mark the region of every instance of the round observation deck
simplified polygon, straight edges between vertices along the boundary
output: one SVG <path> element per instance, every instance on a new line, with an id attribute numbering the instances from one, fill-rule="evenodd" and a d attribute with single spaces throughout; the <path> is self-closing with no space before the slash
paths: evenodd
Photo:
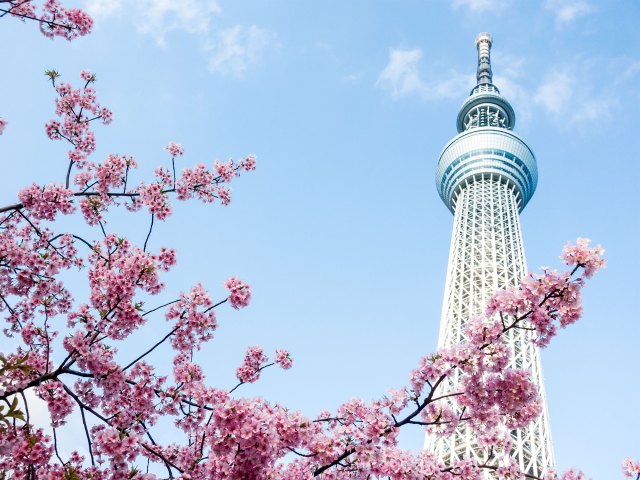
<path id="1" fill-rule="evenodd" d="M 457 196 L 464 186 L 482 178 L 497 177 L 514 188 L 520 213 L 534 194 L 537 183 L 537 165 L 533 152 L 516 134 L 503 127 L 477 127 L 465 130 L 450 141 L 441 153 L 436 172 L 436 185 L 441 198 L 450 211 L 454 213 Z"/>
<path id="2" fill-rule="evenodd" d="M 457 117 L 456 126 L 459 133 L 469 129 L 488 126 L 504 128 L 510 130 L 514 128 L 516 120 L 514 109 L 508 101 L 502 96 L 497 88 L 491 84 L 484 84 L 482 85 L 477 85 L 472 91 L 470 96 L 461 107 Z"/>

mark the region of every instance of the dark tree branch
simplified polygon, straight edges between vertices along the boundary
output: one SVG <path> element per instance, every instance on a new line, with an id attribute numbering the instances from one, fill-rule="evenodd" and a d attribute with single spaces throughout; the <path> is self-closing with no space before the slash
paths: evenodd
<path id="1" fill-rule="evenodd" d="M 153 214 L 151 214 L 151 221 L 148 233 L 144 243 L 143 250 L 144 251 L 146 252 L 147 246 L 147 244 L 151 235 L 154 224 L 154 219 L 155 215 Z"/>
<path id="2" fill-rule="evenodd" d="M 176 327 L 167 334 L 159 341 L 145 352 L 139 356 L 131 362 L 126 366 L 122 368 L 122 371 L 125 371 L 134 365 L 139 361 L 149 354 L 168 339 L 172 335 L 180 328 Z"/>

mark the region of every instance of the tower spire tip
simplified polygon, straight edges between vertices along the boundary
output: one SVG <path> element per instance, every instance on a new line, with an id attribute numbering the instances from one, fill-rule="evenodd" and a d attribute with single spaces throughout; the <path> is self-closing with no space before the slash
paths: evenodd
<path id="1" fill-rule="evenodd" d="M 492 37 L 489 33 L 483 32 L 476 37 L 476 44 L 478 52 L 477 85 L 488 84 L 492 84 L 492 73 L 490 59 L 490 50 L 492 43 Z"/>
<path id="2" fill-rule="evenodd" d="M 491 34 L 490 34 L 486 32 L 482 32 L 477 35 L 475 42 L 477 46 L 478 45 L 482 42 L 487 41 L 490 46 L 493 41 Z"/>

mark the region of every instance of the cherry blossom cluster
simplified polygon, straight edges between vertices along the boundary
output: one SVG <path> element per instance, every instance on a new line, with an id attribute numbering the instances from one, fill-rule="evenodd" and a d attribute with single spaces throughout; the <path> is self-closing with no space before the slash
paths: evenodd
<path id="1" fill-rule="evenodd" d="M 95 447 L 94 452 L 99 460 L 109 460 L 112 471 L 121 472 L 129 470 L 128 463 L 132 461 L 136 458 L 139 449 L 138 445 L 140 438 L 134 433 L 124 433 L 112 427 L 106 427 L 103 425 L 99 425 L 92 428 L 91 432 Z"/>
<path id="2" fill-rule="evenodd" d="M 46 358 L 40 332 L 34 338 L 34 328 L 32 322 L 43 315 L 52 317 L 67 312 L 71 305 L 71 296 L 58 277 L 60 273 L 73 267 L 82 267 L 83 259 L 78 257 L 73 237 L 69 234 L 55 235 L 36 218 L 29 218 L 26 212 L 14 211 L 7 214 L 0 214 L 0 313 L 7 313 L 6 320 L 8 324 L 3 330 L 6 336 L 22 331 L 26 341 L 36 343 L 30 354 L 30 362 L 37 362 L 41 353 Z M 13 303 L 8 302 L 10 297 L 14 299 Z M 18 374 L 19 370 L 12 373 Z"/>
<path id="3" fill-rule="evenodd" d="M 568 243 L 563 250 L 560 258 L 564 261 L 566 265 L 575 266 L 579 266 L 583 268 L 585 277 L 589 278 L 601 268 L 605 268 L 606 262 L 602 257 L 604 250 L 600 245 L 592 248 L 589 246 L 590 240 L 586 238 L 578 238 L 575 245 Z"/>
<path id="4" fill-rule="evenodd" d="M 228 289 L 230 293 L 228 298 L 230 303 L 233 308 L 238 309 L 245 307 L 248 305 L 251 298 L 251 287 L 247 284 L 235 277 L 231 277 L 224 282 L 224 286 Z"/>
<path id="5" fill-rule="evenodd" d="M 64 387 L 62 383 L 58 381 L 48 381 L 37 387 L 36 391 L 39 397 L 46 402 L 49 411 L 52 427 L 58 427 L 62 425 L 66 422 L 66 418 L 71 414 L 74 408 L 75 404 L 71 397 L 64 391 Z"/>
<path id="6" fill-rule="evenodd" d="M 251 383 L 256 381 L 260 378 L 260 373 L 264 366 L 268 363 L 269 359 L 264 353 L 262 347 L 258 346 L 254 346 L 248 348 L 241 366 L 237 368 L 236 375 L 239 381 L 245 383 Z"/>
<path id="7" fill-rule="evenodd" d="M 232 160 L 225 164 L 215 163 L 213 169 L 209 169 L 203 164 L 196 164 L 193 168 L 185 167 L 180 175 L 176 177 L 175 168 L 175 159 L 185 153 L 183 147 L 171 141 L 165 148 L 171 154 L 172 171 L 164 167 L 158 167 L 155 172 L 156 181 L 149 184 L 141 183 L 137 188 L 128 192 L 131 197 L 132 203 L 128 208 L 132 210 L 136 210 L 144 206 L 160 220 L 165 220 L 172 212 L 169 194 L 175 192 L 178 200 L 198 199 L 206 203 L 211 203 L 218 199 L 222 205 L 228 205 L 231 200 L 231 189 L 223 184 L 240 175 L 241 170 L 249 171 L 255 169 L 255 156 L 251 155 L 246 157 L 237 164 Z"/>
<path id="8" fill-rule="evenodd" d="M 550 480 L 588 480 L 584 473 L 580 470 L 575 468 L 570 468 L 564 472 L 560 474 L 553 470 L 549 471 L 545 478 L 548 478 Z"/>
<path id="9" fill-rule="evenodd" d="M 159 275 L 159 271 L 168 271 L 175 262 L 175 254 L 172 250 L 164 249 L 157 255 L 151 254 L 131 244 L 129 240 L 110 234 L 100 243 L 94 244 L 93 250 L 89 257 L 90 267 L 89 271 L 90 297 L 91 307 L 100 313 L 100 317 L 95 323 L 95 327 L 103 334 L 115 339 L 122 339 L 145 322 L 136 298 L 139 291 L 154 295 L 158 294 L 164 287 Z"/>
<path id="10" fill-rule="evenodd" d="M 0 119 L 0 135 L 2 135 L 8 123 L 5 119 L 1 118 Z"/>
<path id="11" fill-rule="evenodd" d="M 283 349 L 276 349 L 275 354 L 275 363 L 279 365 L 282 369 L 287 370 L 293 367 L 293 360 L 288 351 Z"/>
<path id="12" fill-rule="evenodd" d="M 54 140 L 64 139 L 74 147 L 68 153 L 69 163 L 65 186 L 50 185 L 45 187 L 34 185 L 22 191 L 20 197 L 22 203 L 41 218 L 53 220 L 57 212 L 70 213 L 74 210 L 73 197 L 77 197 L 80 210 L 88 224 L 104 226 L 107 222 L 105 215 L 109 208 L 124 203 L 128 210 L 137 211 L 144 207 L 158 220 L 165 220 L 172 212 L 170 195 L 175 193 L 177 200 L 198 199 L 208 203 L 219 200 L 222 205 L 228 205 L 231 200 L 231 190 L 225 184 L 242 172 L 255 170 L 255 156 L 249 155 L 237 162 L 230 160 L 226 163 L 216 161 L 210 170 L 202 164 L 183 168 L 181 174 L 176 174 L 176 159 L 184 155 L 184 147 L 172 141 L 165 147 L 171 156 L 171 169 L 161 166 L 155 170 L 155 181 L 148 183 L 142 182 L 132 187 L 128 175 L 139 165 L 132 156 L 109 154 L 105 160 L 97 164 L 89 160 L 89 155 L 95 151 L 95 134 L 91 127 L 92 122 L 99 119 L 106 125 L 113 121 L 110 109 L 99 106 L 92 84 L 97 80 L 95 74 L 85 70 L 79 75 L 85 83 L 83 87 L 75 89 L 68 83 L 55 84 L 60 74 L 53 70 L 47 72 L 57 92 L 56 113 L 61 119 L 47 122 L 45 129 L 48 136 Z M 70 190 L 70 183 L 76 186 L 79 190 Z"/>
<path id="13" fill-rule="evenodd" d="M 170 154 L 172 157 L 176 157 L 184 155 L 184 149 L 181 145 L 174 142 L 170 142 L 165 148 Z"/>
<path id="14" fill-rule="evenodd" d="M 90 165 L 86 172 L 79 173 L 75 179 L 75 183 L 81 186 L 88 186 L 91 180 L 96 181 L 95 190 L 105 200 L 109 198 L 109 192 L 119 189 L 124 186 L 128 170 L 136 168 L 138 165 L 135 159 L 130 156 L 118 155 L 110 154 L 102 163 L 96 166 Z M 85 176 L 92 173 L 92 176 Z"/>
<path id="15" fill-rule="evenodd" d="M 100 106 L 97 101 L 95 89 L 89 86 L 95 81 L 95 75 L 87 71 L 81 72 L 81 78 L 86 82 L 82 88 L 73 89 L 69 83 L 62 83 L 55 85 L 56 78 L 60 75 L 54 71 L 48 71 L 47 73 L 53 82 L 57 93 L 55 113 L 61 121 L 51 120 L 45 126 L 45 130 L 49 138 L 53 140 L 64 139 L 74 147 L 67 153 L 71 163 L 79 167 L 83 166 L 88 156 L 95 151 L 95 134 L 90 128 L 90 123 L 95 120 L 100 119 L 104 125 L 111 123 L 112 119 L 112 112 L 108 109 Z"/>
<path id="16" fill-rule="evenodd" d="M 211 339 L 217 326 L 212 300 L 201 284 L 197 284 L 186 294 L 180 294 L 180 300 L 168 309 L 165 316 L 168 321 L 176 320 L 170 344 L 179 352 L 189 352 L 200 348 L 201 344 Z"/>
<path id="17" fill-rule="evenodd" d="M 18 429 L 0 428 L 0 471 L 5 472 L 14 472 L 14 478 L 29 478 L 29 472 L 33 472 L 36 469 L 46 469 L 49 461 L 53 452 L 53 446 L 48 436 L 44 434 L 43 429 Z"/>
<path id="18" fill-rule="evenodd" d="M 583 281 L 583 277 L 578 277 L 575 281 L 571 281 L 571 272 L 560 273 L 554 270 L 544 268 L 542 274 L 532 274 L 523 280 L 519 287 L 497 292 L 490 300 L 485 314 L 489 317 L 495 314 L 519 317 L 526 315 L 526 323 L 534 328 L 537 334 L 535 341 L 539 346 L 546 346 L 557 331 L 558 326 L 565 327 L 576 321 L 582 313 L 580 290 Z M 589 239 L 579 238 L 576 245 L 566 244 L 561 257 L 566 264 L 576 269 L 581 268 L 585 277 L 589 278 L 600 268 L 604 267 L 606 263 L 601 256 L 604 252 L 601 246 L 589 247 Z"/>
<path id="19" fill-rule="evenodd" d="M 218 160 L 216 160 L 214 164 L 214 168 L 223 181 L 227 182 L 231 180 L 236 174 L 236 172 L 234 168 L 234 164 L 231 158 L 227 163 L 223 163 Z"/>
<path id="20" fill-rule="evenodd" d="M 146 185 L 142 182 L 137 190 L 141 203 L 147 207 L 150 213 L 160 220 L 165 220 L 173 212 L 166 192 L 163 187 L 163 183 L 153 183 Z"/>
<path id="21" fill-rule="evenodd" d="M 79 36 L 84 36 L 91 32 L 93 21 L 91 17 L 85 12 L 79 9 L 69 9 L 62 6 L 58 0 L 45 0 L 41 8 L 41 12 L 38 12 L 34 0 L 5 0 L 0 5 L 0 12 L 8 13 L 12 16 L 24 20 L 32 20 L 39 23 L 41 32 L 46 36 L 50 38 L 58 36 L 71 40 Z"/>
<path id="22" fill-rule="evenodd" d="M 622 469 L 623 473 L 626 478 L 630 478 L 636 480 L 640 479 L 640 462 L 632 460 L 630 457 L 622 462 Z"/>
<path id="23" fill-rule="evenodd" d="M 87 162 L 84 169 L 80 171 L 74 176 L 73 183 L 81 189 L 76 194 L 80 196 L 80 209 L 88 225 L 106 224 L 107 220 L 104 216 L 109 207 L 120 204 L 119 196 L 115 196 L 114 192 L 118 191 L 125 195 L 129 171 L 135 169 L 138 165 L 134 157 L 110 154 L 103 162 L 97 165 L 91 162 Z M 128 204 L 129 209 L 136 210 Z"/>
<path id="24" fill-rule="evenodd" d="M 178 200 L 185 200 L 191 198 L 196 198 L 206 203 L 210 203 L 217 199 L 224 205 L 228 205 L 231 200 L 231 193 L 230 188 L 222 184 L 230 181 L 235 177 L 239 176 L 242 170 L 249 171 L 255 169 L 255 156 L 251 155 L 246 157 L 237 164 L 232 160 L 227 163 L 222 163 L 216 160 L 214 164 L 214 170 L 207 169 L 204 164 L 197 164 L 193 169 L 185 168 L 181 177 L 175 182 L 177 195 Z M 168 185 L 169 176 L 164 172 L 159 176 L 165 185 Z"/>
<path id="25" fill-rule="evenodd" d="M 35 219 L 54 220 L 58 212 L 65 214 L 71 214 L 75 209 L 73 202 L 73 191 L 61 185 L 51 184 L 43 187 L 39 186 L 34 183 L 29 187 L 23 188 L 18 194 L 19 199 L 25 207 Z"/>

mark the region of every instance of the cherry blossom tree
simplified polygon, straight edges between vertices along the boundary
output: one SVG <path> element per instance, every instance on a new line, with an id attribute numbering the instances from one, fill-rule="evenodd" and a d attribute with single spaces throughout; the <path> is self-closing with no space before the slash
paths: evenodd
<path id="1" fill-rule="evenodd" d="M 524 427 L 541 413 L 538 392 L 527 371 L 509 368 L 510 353 L 502 338 L 513 329 L 533 330 L 536 343 L 544 348 L 561 328 L 576 322 L 581 314 L 581 291 L 586 281 L 604 265 L 603 249 L 582 238 L 565 246 L 561 256 L 567 271 L 545 269 L 524 279 L 518 287 L 495 293 L 483 314 L 467 322 L 466 342 L 425 356 L 404 385 L 371 402 L 352 398 L 333 412 L 325 411 L 312 418 L 263 399 L 239 397 L 241 385 L 258 381 L 263 370 L 275 365 L 288 370 L 294 362 L 287 351 L 279 348 L 271 357 L 259 346 L 250 346 L 236 373 L 238 382 L 232 389 L 209 386 L 193 354 L 211 343 L 224 304 L 236 309 L 249 305 L 252 287 L 233 276 L 224 282 L 228 296 L 215 300 L 199 282 L 171 295 L 161 280 L 176 263 L 176 252 L 168 246 L 152 251 L 148 246 L 156 222 L 169 221 L 174 200 L 230 204 L 229 182 L 257 167 L 255 157 L 180 168 L 186 151 L 173 141 L 166 146 L 167 160 L 148 181 L 134 179 L 137 162 L 133 156 L 112 154 L 95 161 L 95 124 L 110 125 L 113 113 L 97 101 L 94 73 L 82 71 L 80 87 L 61 81 L 58 71 L 46 71 L 55 93 L 55 117 L 43 128 L 49 139 L 68 144 L 58 183 L 25 186 L 18 192 L 16 202 L 0 208 L 0 313 L 11 348 L 0 355 L 0 474 L 2 478 L 85 479 L 141 479 L 164 478 L 205 479 L 367 479 L 372 478 L 462 480 L 480 479 L 486 470 L 503 479 L 537 478 L 522 472 L 510 458 L 509 431 Z M 426 450 L 417 454 L 399 449 L 397 440 L 400 429 L 418 425 L 434 435 L 448 435 L 463 424 L 475 432 L 485 455 L 444 464 Z M 92 20 L 81 11 L 65 9 L 54 0 L 45 1 L 39 15 L 32 1 L 0 1 L 3 14 L 38 22 L 44 35 L 72 38 L 89 32 Z M 109 220 L 124 210 L 146 214 L 150 226 L 140 246 L 124 232 L 111 232 Z M 70 456 L 61 455 L 57 430 L 75 417 L 84 429 L 84 437 Z M 133 333 L 145 329 L 156 338 L 133 359 L 123 361 L 117 351 L 131 342 Z M 67 275 L 77 270 L 88 280 L 88 296 L 76 298 L 67 283 Z M 161 349 L 173 359 L 170 376 L 148 360 L 151 353 Z M 50 425 L 38 425 L 31 416 L 34 401 L 47 404 Z M 544 479 L 579 480 L 584 474 L 573 469 L 561 474 L 549 472 Z M 462 390 L 445 393 L 440 387 L 453 375 L 462 377 Z M 640 479 L 640 464 L 626 459 L 622 471 L 628 478 Z M 158 429 L 174 428 L 170 443 L 158 440 Z M 166 322 L 165 332 L 156 334 L 162 316 Z M 0 134 L 7 123 L 0 121 Z"/>

